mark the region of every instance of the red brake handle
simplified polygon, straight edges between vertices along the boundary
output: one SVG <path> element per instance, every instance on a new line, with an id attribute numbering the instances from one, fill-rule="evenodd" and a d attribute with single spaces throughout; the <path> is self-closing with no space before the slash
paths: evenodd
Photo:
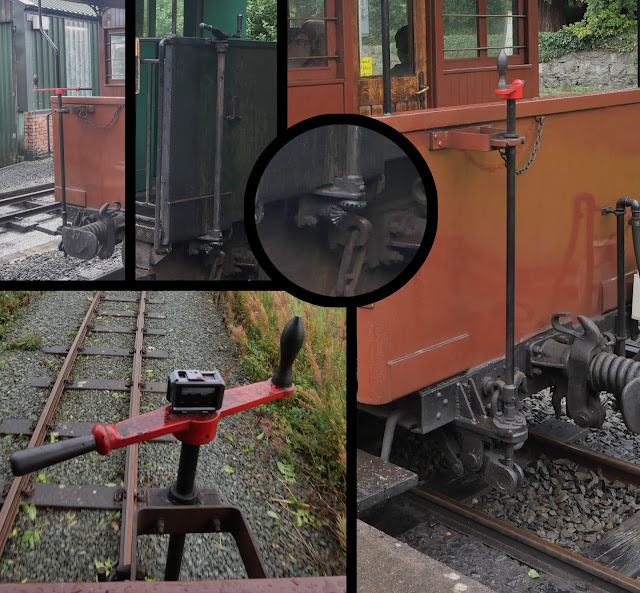
<path id="1" fill-rule="evenodd" d="M 57 95 L 62 95 L 66 91 L 92 90 L 92 87 L 74 87 L 72 88 L 54 88 L 38 89 L 34 89 L 34 92 L 53 92 Z"/>
<path id="2" fill-rule="evenodd" d="M 493 91 L 502 98 L 505 99 L 521 99 L 523 96 L 523 89 L 525 85 L 525 81 L 519 79 L 515 79 L 510 83 L 508 84 L 508 88 L 504 89 L 497 88 Z"/>
<path id="3" fill-rule="evenodd" d="M 269 380 L 262 382 L 236 388 L 225 391 L 222 407 L 216 413 L 202 414 L 195 414 L 174 413 L 170 405 L 111 425 L 96 424 L 92 430 L 96 441 L 96 449 L 101 455 L 105 455 L 111 450 L 172 433 L 183 443 L 191 445 L 203 445 L 212 441 L 215 437 L 218 423 L 220 419 L 279 398 L 292 396 L 296 386 L 278 387 Z"/>

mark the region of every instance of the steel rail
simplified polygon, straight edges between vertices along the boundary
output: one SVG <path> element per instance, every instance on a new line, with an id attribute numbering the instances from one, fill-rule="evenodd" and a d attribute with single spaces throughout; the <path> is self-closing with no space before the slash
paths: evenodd
<path id="1" fill-rule="evenodd" d="M 604 476 L 612 480 L 616 480 L 640 486 L 640 466 L 573 444 L 555 438 L 535 431 L 535 429 L 529 429 L 529 436 L 525 445 L 527 449 L 535 448 L 538 452 L 543 453 L 548 457 L 557 458 L 566 458 L 580 465 L 593 469 L 601 469 Z"/>
<path id="2" fill-rule="evenodd" d="M 3 204 L 5 199 L 16 197 L 21 200 L 32 197 L 36 194 L 46 192 L 53 192 L 54 188 L 54 183 L 45 183 L 33 186 L 21 188 L 0 193 L 0 204 Z"/>
<path id="3" fill-rule="evenodd" d="M 506 522 L 424 487 L 416 487 L 408 492 L 412 501 L 427 509 L 446 525 L 482 541 L 505 552 L 518 560 L 566 580 L 570 579 L 574 582 L 589 582 L 592 591 L 602 591 L 608 593 L 640 593 L 640 581 L 630 578 L 607 567 L 516 527 Z"/>
<path id="4" fill-rule="evenodd" d="M 4 197 L 0 196 L 0 207 L 6 206 L 12 204 L 27 201 L 36 198 L 43 197 L 49 194 L 54 195 L 54 189 L 52 183 L 51 186 L 43 189 L 42 188 L 33 190 L 33 191 L 23 194 L 16 195 L 12 195 Z"/>
<path id="5" fill-rule="evenodd" d="M 77 355 L 80 345 L 84 339 L 89 327 L 90 322 L 102 298 L 102 291 L 97 291 L 80 326 L 53 386 L 32 435 L 27 448 L 37 447 L 43 443 L 46 433 L 47 426 L 52 419 Z M 2 553 L 19 507 L 21 495 L 29 480 L 31 473 L 23 476 L 14 478 L 0 513 L 0 556 Z"/>
<path id="6" fill-rule="evenodd" d="M 124 482 L 125 494 L 122 509 L 121 534 L 119 556 L 119 566 L 123 567 L 131 564 L 132 558 L 133 536 L 133 521 L 137 503 L 136 499 L 138 474 L 138 443 L 126 447 L 125 474 Z M 142 370 L 145 311 L 147 292 L 142 290 L 140 298 L 138 311 L 132 370 L 132 381 L 130 393 L 130 400 L 129 417 L 131 418 L 139 415 L 140 409 L 140 399 L 142 375 Z"/>

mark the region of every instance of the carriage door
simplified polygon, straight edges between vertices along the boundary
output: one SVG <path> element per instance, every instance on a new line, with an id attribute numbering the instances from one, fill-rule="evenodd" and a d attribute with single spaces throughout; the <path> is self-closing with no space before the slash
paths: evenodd
<path id="1" fill-rule="evenodd" d="M 412 0 L 389 0 L 391 83 L 392 111 L 397 112 L 427 108 L 427 93 L 425 3 L 418 1 L 412 4 Z M 358 0 L 359 75 L 358 86 L 358 96 L 359 112 L 364 115 L 381 115 L 383 111 L 382 46 L 381 13 L 379 0 Z"/>

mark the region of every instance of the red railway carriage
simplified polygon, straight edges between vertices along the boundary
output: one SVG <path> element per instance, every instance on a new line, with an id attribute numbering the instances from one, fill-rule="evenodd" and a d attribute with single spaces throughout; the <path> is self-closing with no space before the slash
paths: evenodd
<path id="1" fill-rule="evenodd" d="M 112 255 L 116 244 L 124 242 L 125 222 L 125 64 L 124 60 L 125 6 L 124 0 L 71 0 L 90 5 L 98 17 L 98 54 L 100 85 L 99 96 L 61 96 L 57 91 L 51 98 L 53 130 L 55 197 L 62 205 L 61 249 L 71 256 L 89 260 L 96 256 L 104 259 Z M 121 255 L 124 263 L 124 248 Z"/>
<path id="2" fill-rule="evenodd" d="M 438 193 L 438 226 L 435 241 L 425 264 L 405 286 L 386 299 L 358 309 L 358 403 L 361 410 L 386 419 L 382 458 L 388 458 L 396 424 L 422 434 L 447 426 L 439 441 L 454 472 L 477 471 L 502 491 L 516 487 L 523 475 L 512 455 L 528 437 L 521 401 L 527 394 L 551 386 L 557 415 L 565 405 L 568 415 L 582 427 L 601 426 L 605 412 L 599 396 L 604 391 L 615 395 L 629 429 L 640 432 L 640 358 L 630 338 L 639 331 L 629 305 L 640 242 L 640 88 L 540 98 L 538 85 L 537 2 L 516 0 L 465 2 L 450 0 L 414 0 L 378 3 L 325 1 L 324 10 L 304 14 L 308 7 L 290 1 L 290 39 L 309 41 L 317 56 L 319 45 L 308 22 L 323 22 L 325 66 L 289 53 L 289 121 L 332 111 L 372 115 L 404 134 L 420 151 L 432 173 Z M 502 50 L 509 54 L 505 80 L 499 82 L 495 56 Z M 521 100 L 515 100 L 516 78 L 526 80 Z M 497 83 L 511 99 L 506 104 L 494 95 Z"/>

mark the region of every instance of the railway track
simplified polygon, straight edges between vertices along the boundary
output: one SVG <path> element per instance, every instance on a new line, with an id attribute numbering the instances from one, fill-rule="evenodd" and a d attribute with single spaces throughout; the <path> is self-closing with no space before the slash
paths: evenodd
<path id="1" fill-rule="evenodd" d="M 41 198 L 54 197 L 53 184 L 42 184 L 31 188 L 11 191 L 0 195 L 0 225 L 7 229 L 21 233 L 37 230 L 52 235 L 56 234 L 55 230 L 49 229 L 37 223 L 30 223 L 25 219 L 44 213 L 51 213 L 55 216 L 60 209 L 60 203 L 54 202 L 44 204 L 32 201 Z M 21 207 L 17 211 L 15 207 Z"/>
<path id="2" fill-rule="evenodd" d="M 487 489 L 484 481 L 467 477 L 435 484 L 434 489 L 423 486 L 415 486 L 397 498 L 399 505 L 395 512 L 416 517 L 418 522 L 437 522 L 496 549 L 529 566 L 553 576 L 571 585 L 589 583 L 589 591 L 608 593 L 640 593 L 640 582 L 637 578 L 640 573 L 640 513 L 632 514 L 619 525 L 606 533 L 596 542 L 577 553 L 476 508 L 478 501 Z M 520 455 L 521 459 L 537 460 L 542 454 L 551 460 L 562 460 L 578 464 L 580 471 L 588 470 L 613 482 L 621 482 L 634 489 L 640 487 L 640 466 L 531 430 L 526 444 Z M 409 521 L 397 530 L 405 532 L 414 523 Z"/>
<path id="3" fill-rule="evenodd" d="M 145 326 L 146 318 L 163 319 L 162 315 L 147 313 L 146 307 L 148 303 L 161 304 L 161 300 L 147 298 L 144 290 L 139 297 L 109 296 L 97 290 L 70 346 L 51 346 L 43 348 L 44 353 L 66 355 L 56 379 L 35 377 L 28 380 L 29 386 L 51 389 L 38 420 L 30 427 L 23 421 L 9 421 L 0 426 L 4 434 L 31 434 L 28 449 L 43 444 L 46 434 L 54 429 L 52 420 L 65 390 L 104 390 L 129 392 L 129 418 L 138 415 L 140 408 L 140 395 L 143 390 L 156 392 L 163 389 L 163 384 L 145 382 L 141 377 L 142 357 L 160 358 L 169 356 L 165 351 L 146 350 L 142 343 L 150 337 L 165 334 L 165 330 L 148 330 Z M 133 516 L 142 496 L 136 489 L 138 466 L 137 462 L 138 444 L 127 447 L 124 484 L 121 488 L 98 485 L 63 488 L 48 484 L 31 484 L 31 474 L 16 478 L 3 486 L 4 503 L 0 512 L 0 556 L 10 534 L 23 496 L 37 506 L 61 508 L 121 509 L 119 566 L 131 565 Z M 112 356 L 132 358 L 132 375 L 130 380 L 70 379 L 78 355 L 87 356 Z M 84 346 L 87 333 L 135 334 L 135 345 L 129 349 L 94 347 Z M 104 317 L 135 318 L 135 327 L 125 327 L 97 324 L 95 319 Z M 77 424 L 63 427 L 60 436 L 79 436 L 90 433 L 90 423 Z M 110 303 L 137 303 L 137 313 L 104 308 Z"/>
<path id="4" fill-rule="evenodd" d="M 153 379 L 151 367 L 172 365 L 178 356 L 194 361 L 193 350 L 183 348 L 173 353 L 159 349 L 169 347 L 156 341 L 170 342 L 164 314 L 170 319 L 169 331 L 176 331 L 176 303 L 191 304 L 190 300 L 167 293 L 160 299 L 150 299 L 145 291 L 139 294 L 97 291 L 87 310 L 82 299 L 75 298 L 65 313 L 71 314 L 78 324 L 69 340 L 62 338 L 65 328 L 61 325 L 56 331 L 58 345 L 46 345 L 40 349 L 46 358 L 31 357 L 30 370 L 20 374 L 19 384 L 49 391 L 46 402 L 36 420 L 27 417 L 39 400 L 35 398 L 23 407 L 13 399 L 2 402 L 26 411 L 0 421 L 0 437 L 6 442 L 5 452 L 25 448 L 12 435 L 29 437 L 29 448 L 56 438 L 90 436 L 94 417 L 96 421 L 116 421 L 110 416 L 117 410 L 120 420 L 140 414 L 161 403 L 167 388 L 167 382 Z M 69 461 L 46 470 L 48 480 L 44 484 L 35 474 L 3 483 L 0 476 L 0 504 L 4 500 L 0 517 L 2 548 L 10 535 L 5 556 L 0 553 L 0 567 L 6 561 L 21 565 L 19 574 L 14 570 L 0 580 L 19 580 L 28 574 L 30 579 L 60 580 L 50 563 L 36 570 L 43 557 L 38 548 L 60 545 L 63 556 L 73 563 L 71 574 L 89 575 L 76 580 L 93 581 L 94 560 L 107 558 L 117 550 L 117 567 L 128 567 L 135 555 L 138 562 L 164 562 L 161 539 L 154 538 L 155 557 L 149 553 L 150 538 L 135 538 L 134 515 L 139 508 L 150 511 L 160 503 L 160 493 L 169 485 L 167 472 L 174 472 L 180 443 L 170 434 L 149 441 L 167 445 L 132 446 L 103 458 Z M 290 578 L 286 576 L 276 581 L 260 579 L 227 581 L 225 587 L 244 591 L 291 590 L 329 593 L 345 591 L 345 577 Z M 218 565 L 235 566 L 236 560 L 224 564 L 212 553 L 239 556 L 226 538 L 216 542 L 219 550 L 201 547 L 196 552 L 212 565 L 204 578 L 242 578 L 242 572 L 219 571 Z M 103 584 L 111 593 L 129 584 L 84 582 L 56 584 L 31 582 L 23 585 L 25 591 L 100 591 Z M 38 508 L 38 519 L 42 518 L 42 531 L 53 536 L 51 541 L 36 543 L 34 552 L 20 538 L 33 524 L 22 510 L 15 520 L 21 502 Z M 143 580 L 136 583 L 136 590 L 181 590 L 181 584 L 147 583 Z M 65 356 L 54 377 L 30 377 L 38 367 L 54 368 L 53 356 Z M 208 449 L 200 457 L 199 478 L 208 474 Z M 74 519 L 72 509 L 84 533 L 70 533 L 64 525 Z M 216 582 L 203 580 L 194 590 L 220 590 Z M 194 534 L 186 545 L 191 551 L 200 538 Z M 251 461 L 252 472 L 260 471 L 260 460 Z M 246 481 L 238 484 L 243 492 L 254 488 Z M 13 584 L 0 584 L 0 591 L 12 591 Z M 100 567 L 94 574 L 104 580 L 106 570 Z M 269 496 L 283 496 L 272 484 Z M 198 318 L 186 317 L 201 322 L 208 318 L 198 311 Z M 204 336 L 210 340 L 211 316 Z M 87 402 L 87 411 L 77 408 L 78 402 Z M 234 441 L 240 444 L 244 439 L 234 431 Z M 53 302 L 67 303 L 66 297 L 61 296 Z M 203 487 L 204 496 L 216 489 Z M 271 535 L 268 545 L 280 539 Z M 154 471 L 155 461 L 163 469 Z M 179 329 L 179 338 L 184 337 L 184 329 Z M 90 397 L 98 398 L 98 404 L 91 402 Z M 160 574 L 152 567 L 152 574 Z"/>

